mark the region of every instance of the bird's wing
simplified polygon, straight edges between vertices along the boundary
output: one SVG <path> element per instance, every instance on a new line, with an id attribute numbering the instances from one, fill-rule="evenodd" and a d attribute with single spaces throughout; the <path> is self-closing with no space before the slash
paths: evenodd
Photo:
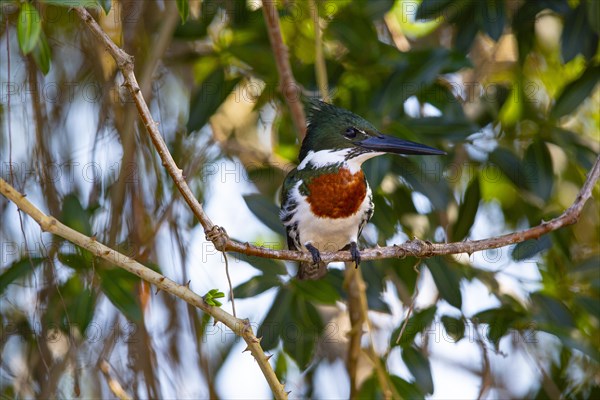
<path id="1" fill-rule="evenodd" d="M 293 169 L 286 177 L 283 183 L 281 191 L 281 197 L 280 201 L 281 205 L 281 215 L 282 219 L 287 214 L 292 211 L 290 208 L 292 200 L 291 197 L 290 192 L 296 182 L 295 176 L 296 172 L 296 169 Z M 284 223 L 286 226 L 287 240 L 288 248 L 291 250 L 299 250 L 295 243 L 292 237 L 292 226 Z"/>

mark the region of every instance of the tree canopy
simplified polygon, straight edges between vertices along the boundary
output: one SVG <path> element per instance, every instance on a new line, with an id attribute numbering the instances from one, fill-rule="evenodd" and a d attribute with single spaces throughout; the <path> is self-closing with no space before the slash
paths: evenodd
<path id="1" fill-rule="evenodd" d="M 422 0 L 333 1 L 321 0 L 266 2 L 225 0 L 113 1 L 39 0 L 0 2 L 0 165 L 2 177 L 0 295 L 0 393 L 7 398 L 90 397 L 265 397 L 289 397 L 418 398 L 430 397 L 589 398 L 600 397 L 600 188 L 589 180 L 591 196 L 572 225 L 545 231 L 538 237 L 469 254 L 461 250 L 428 257 L 404 251 L 399 258 L 375 253 L 417 238 L 416 243 L 466 243 L 539 226 L 563 214 L 576 200 L 600 154 L 600 60 L 599 56 L 600 2 L 592 0 L 496 1 Z M 295 280 L 296 263 L 244 248 L 245 243 L 272 250 L 285 250 L 285 232 L 278 215 L 280 187 L 286 174 L 295 166 L 305 123 L 300 96 L 318 97 L 363 116 L 382 132 L 445 150 L 446 157 L 376 157 L 362 165 L 373 192 L 375 213 L 363 233 L 360 249 L 375 249 L 355 273 L 333 263 L 326 277 L 317 281 Z M 184 184 L 202 206 L 200 217 L 181 188 Z M 220 248 L 217 236 L 229 234 L 238 248 Z M 55 230 L 34 207 L 59 221 Z M 79 242 L 69 236 L 75 231 L 84 235 Z M 139 263 L 127 270 L 128 256 Z M 252 356 L 239 353 L 248 345 Z"/>

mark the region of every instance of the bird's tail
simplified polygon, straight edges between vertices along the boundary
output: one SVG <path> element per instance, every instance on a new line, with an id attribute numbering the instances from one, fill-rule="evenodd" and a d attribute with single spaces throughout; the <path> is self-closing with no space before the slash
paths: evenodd
<path id="1" fill-rule="evenodd" d="M 300 262 L 298 272 L 296 277 L 300 280 L 317 280 L 322 278 L 327 272 L 327 263 L 321 261 L 317 263 L 304 262 Z"/>

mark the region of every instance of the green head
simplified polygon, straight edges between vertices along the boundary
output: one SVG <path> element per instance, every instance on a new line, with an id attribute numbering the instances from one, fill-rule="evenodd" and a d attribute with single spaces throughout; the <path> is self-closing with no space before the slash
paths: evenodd
<path id="1" fill-rule="evenodd" d="M 367 152 L 382 153 L 437 155 L 445 154 L 445 152 L 420 144 L 385 135 L 379 131 L 370 123 L 361 117 L 349 111 L 318 100 L 309 100 L 306 107 L 307 113 L 307 132 L 302 144 L 299 157 L 301 162 L 310 151 L 330 150 L 334 151 L 346 149 L 350 150 L 350 157 L 354 154 L 359 155 Z"/>

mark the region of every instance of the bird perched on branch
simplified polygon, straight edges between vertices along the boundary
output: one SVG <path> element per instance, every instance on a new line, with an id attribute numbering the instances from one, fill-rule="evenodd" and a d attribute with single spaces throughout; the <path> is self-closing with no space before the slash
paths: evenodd
<path id="1" fill-rule="evenodd" d="M 446 152 L 417 143 L 382 134 L 371 124 L 361 117 L 349 111 L 321 101 L 309 100 L 307 106 L 307 132 L 300 149 L 298 166 L 286 176 L 282 189 L 280 217 L 286 228 L 288 245 L 291 250 L 306 250 L 312 254 L 312 262 L 300 262 L 297 278 L 302 279 L 319 279 L 327 273 L 327 264 L 321 260 L 320 252 L 327 251 L 349 250 L 356 266 L 361 262 L 357 242 L 363 228 L 373 214 L 374 208 L 371 190 L 361 168 L 363 162 L 373 157 L 388 153 L 411 155 L 442 155 Z"/>

